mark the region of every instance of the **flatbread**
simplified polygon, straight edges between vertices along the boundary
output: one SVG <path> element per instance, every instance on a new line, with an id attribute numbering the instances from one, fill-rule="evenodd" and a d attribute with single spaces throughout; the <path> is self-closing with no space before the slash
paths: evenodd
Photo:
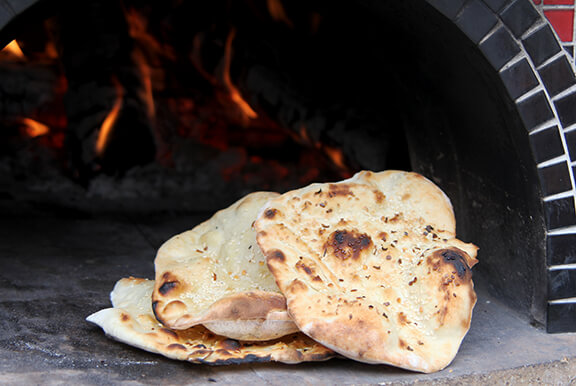
<path id="1" fill-rule="evenodd" d="M 271 192 L 256 192 L 248 195 L 228 208 L 218 212 L 211 218 L 193 229 L 172 238 L 161 246 L 155 260 L 156 284 L 152 297 L 154 314 L 167 327 L 174 329 L 186 329 L 202 323 L 214 333 L 242 340 L 268 340 L 299 331 L 286 311 L 286 303 L 265 263 L 265 258 L 256 242 L 256 235 L 252 225 L 262 206 L 270 199 L 279 195 Z"/>
<path id="2" fill-rule="evenodd" d="M 344 356 L 367 363 L 382 363 L 422 372 L 432 372 L 442 369 L 452 361 L 470 325 L 472 310 L 476 300 L 470 269 L 476 262 L 477 247 L 455 239 L 455 221 L 451 203 L 445 194 L 430 181 L 417 173 L 386 171 L 381 173 L 361 172 L 350 179 L 334 184 L 316 184 L 289 192 L 269 202 L 263 209 L 255 224 L 258 242 L 267 257 L 267 263 L 287 301 L 289 313 L 302 332 Z"/>
<path id="3" fill-rule="evenodd" d="M 335 355 L 332 351 L 315 342 L 302 333 L 291 334 L 279 339 L 263 342 L 242 342 L 214 334 L 199 324 L 187 330 L 169 330 L 157 321 L 152 312 L 150 300 L 155 281 L 135 278 L 125 278 L 117 282 L 111 294 L 113 308 L 104 309 L 89 316 L 86 320 L 101 327 L 109 337 L 132 346 L 178 360 L 215 365 L 219 365 L 274 361 L 291 364 L 307 361 L 321 361 L 329 359 Z"/>

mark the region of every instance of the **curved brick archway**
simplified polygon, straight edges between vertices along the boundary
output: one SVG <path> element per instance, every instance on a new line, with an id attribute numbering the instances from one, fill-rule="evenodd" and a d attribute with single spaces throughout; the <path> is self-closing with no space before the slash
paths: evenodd
<path id="1" fill-rule="evenodd" d="M 427 0 L 439 11 L 454 22 L 479 48 L 500 76 L 510 96 L 514 101 L 527 130 L 538 170 L 542 190 L 547 228 L 548 307 L 547 328 L 550 332 L 574 331 L 576 327 L 576 211 L 575 207 L 576 123 L 576 80 L 571 58 L 561 46 L 559 39 L 546 19 L 529 0 L 486 0 L 460 1 Z"/>

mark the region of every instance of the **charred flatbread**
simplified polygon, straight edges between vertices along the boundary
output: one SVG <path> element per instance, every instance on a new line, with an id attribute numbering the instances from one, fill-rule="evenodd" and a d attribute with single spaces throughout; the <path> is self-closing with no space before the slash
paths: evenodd
<path id="1" fill-rule="evenodd" d="M 270 198 L 278 197 L 278 193 L 258 192 L 248 195 L 229 207 L 216 213 L 213 217 L 191 230 L 175 236 L 162 245 L 157 254 L 155 261 L 156 284 L 152 296 L 153 310 L 158 320 L 168 327 L 174 329 L 186 329 L 202 323 L 214 333 L 242 340 L 268 340 L 299 331 L 286 311 L 286 303 L 265 263 L 265 258 L 256 242 L 256 235 L 252 225 L 260 209 Z"/>
<path id="2" fill-rule="evenodd" d="M 386 171 L 381 173 L 361 172 L 350 179 L 334 184 L 316 184 L 284 194 L 270 201 L 263 209 L 255 224 L 258 242 L 267 257 L 267 263 L 287 301 L 289 313 L 302 332 L 344 356 L 363 362 L 387 364 L 422 372 L 432 372 L 442 369 L 452 361 L 470 325 L 472 311 L 476 298 L 471 277 L 471 268 L 476 262 L 477 247 L 455 239 L 455 219 L 450 201 L 438 187 L 419 174 L 399 171 Z"/>
<path id="3" fill-rule="evenodd" d="M 197 363 L 217 365 L 275 361 L 292 364 L 307 361 L 320 361 L 329 359 L 335 355 L 332 351 L 317 343 L 302 333 L 296 333 L 271 341 L 243 342 L 214 334 L 202 325 L 197 325 L 186 330 L 174 330 L 168 329 L 156 320 L 152 312 L 150 300 L 155 281 L 135 278 L 125 278 L 117 282 L 111 294 L 113 308 L 104 309 L 89 316 L 87 320 L 101 327 L 109 337 L 132 346 L 151 352 L 160 354 L 169 358 Z"/>

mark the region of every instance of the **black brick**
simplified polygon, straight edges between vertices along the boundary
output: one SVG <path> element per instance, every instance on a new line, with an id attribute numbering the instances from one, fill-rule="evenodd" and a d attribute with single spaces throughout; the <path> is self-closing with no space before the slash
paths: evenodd
<path id="1" fill-rule="evenodd" d="M 547 332 L 551 333 L 572 332 L 576 332 L 576 303 L 569 303 L 565 304 L 548 304 L 547 321 Z"/>
<path id="2" fill-rule="evenodd" d="M 572 190 L 572 186 L 569 172 L 568 163 L 562 162 L 538 170 L 542 187 L 543 195 L 548 196 Z"/>
<path id="3" fill-rule="evenodd" d="M 518 104 L 518 109 L 522 119 L 525 124 L 527 129 L 529 132 L 535 129 L 539 125 L 553 118 L 554 116 L 545 93 L 541 91 Z"/>
<path id="4" fill-rule="evenodd" d="M 559 118 L 564 128 L 567 128 L 572 125 L 576 123 L 576 92 L 556 101 L 555 103 Z"/>
<path id="5" fill-rule="evenodd" d="M 556 95 L 570 87 L 576 83 L 576 78 L 568 59 L 564 56 L 562 56 L 543 67 L 539 71 L 542 79 L 551 97 Z"/>
<path id="6" fill-rule="evenodd" d="M 516 0 L 508 7 L 501 12 L 501 17 L 503 21 L 516 37 L 521 37 L 536 21 L 540 19 L 540 15 L 533 5 L 531 1 L 523 0 Z"/>
<path id="7" fill-rule="evenodd" d="M 523 59 L 501 73 L 501 77 L 513 100 L 528 92 L 539 84 L 539 83 L 530 65 L 526 59 Z"/>
<path id="8" fill-rule="evenodd" d="M 549 300 L 568 298 L 572 297 L 576 297 L 576 269 L 573 270 L 569 269 L 565 269 L 563 270 L 559 270 L 549 271 L 548 274 L 549 278 L 548 287 L 549 292 L 548 297 Z"/>
<path id="9" fill-rule="evenodd" d="M 534 156 L 536 163 L 540 163 L 557 157 L 564 154 L 564 150 L 558 128 L 556 127 L 549 128 L 529 136 Z"/>
<path id="10" fill-rule="evenodd" d="M 465 7 L 457 18 L 456 23 L 461 29 L 474 43 L 478 43 L 497 23 L 497 16 L 485 5 L 479 0 L 471 0 Z"/>
<path id="11" fill-rule="evenodd" d="M 576 130 L 575 130 L 568 132 L 564 133 L 565 138 L 570 158 L 572 161 L 576 161 Z"/>
<path id="12" fill-rule="evenodd" d="M 497 71 L 520 52 L 520 47 L 506 29 L 502 27 L 500 28 L 480 45 L 480 48 L 488 60 Z"/>
<path id="13" fill-rule="evenodd" d="M 508 2 L 509 4 L 509 0 L 484 0 L 484 1 L 493 11 L 497 12 L 501 10 Z"/>
<path id="14" fill-rule="evenodd" d="M 573 196 L 561 199 L 545 202 L 544 205 L 546 220 L 549 230 L 575 225 L 576 225 L 576 211 Z"/>
<path id="15" fill-rule="evenodd" d="M 560 45 L 550 26 L 546 23 L 544 26 L 527 37 L 523 41 L 524 47 L 532 59 L 533 63 L 538 66 L 554 55 L 561 51 Z"/>
<path id="16" fill-rule="evenodd" d="M 576 263 L 576 234 L 570 234 L 566 235 L 561 235 L 549 236 L 547 239 L 547 265 L 555 265 L 572 264 Z"/>

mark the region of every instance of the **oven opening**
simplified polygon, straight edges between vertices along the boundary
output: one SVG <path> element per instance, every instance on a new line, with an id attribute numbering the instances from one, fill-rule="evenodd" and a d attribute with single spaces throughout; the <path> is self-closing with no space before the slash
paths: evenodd
<path id="1" fill-rule="evenodd" d="M 340 181 L 361 170 L 412 170 L 429 178 L 450 197 L 457 219 L 457 237 L 479 246 L 479 263 L 474 269 L 474 281 L 481 292 L 498 299 L 527 323 L 545 327 L 549 308 L 550 230 L 563 214 L 548 207 L 543 198 L 562 192 L 563 186 L 545 185 L 531 131 L 550 132 L 529 107 L 522 110 L 524 86 L 512 87 L 503 73 L 527 60 L 515 56 L 502 60 L 501 51 L 489 52 L 487 46 L 500 33 L 501 23 L 474 29 L 462 27 L 469 8 L 454 14 L 423 1 L 391 2 L 367 0 L 345 3 L 324 1 L 292 2 L 277 0 L 256 0 L 199 2 L 119 1 L 95 0 L 49 7 L 41 1 L 0 30 L 0 99 L 0 208 L 15 218 L 21 209 L 33 217 L 128 218 L 155 249 L 174 234 L 188 229 L 248 193 L 261 190 L 284 192 L 316 182 Z M 171 224 L 154 234 L 154 219 Z M 122 266 L 142 265 L 127 258 Z M 149 260 L 143 273 L 151 271 L 153 256 Z M 71 244 L 80 249 L 82 236 Z"/>

